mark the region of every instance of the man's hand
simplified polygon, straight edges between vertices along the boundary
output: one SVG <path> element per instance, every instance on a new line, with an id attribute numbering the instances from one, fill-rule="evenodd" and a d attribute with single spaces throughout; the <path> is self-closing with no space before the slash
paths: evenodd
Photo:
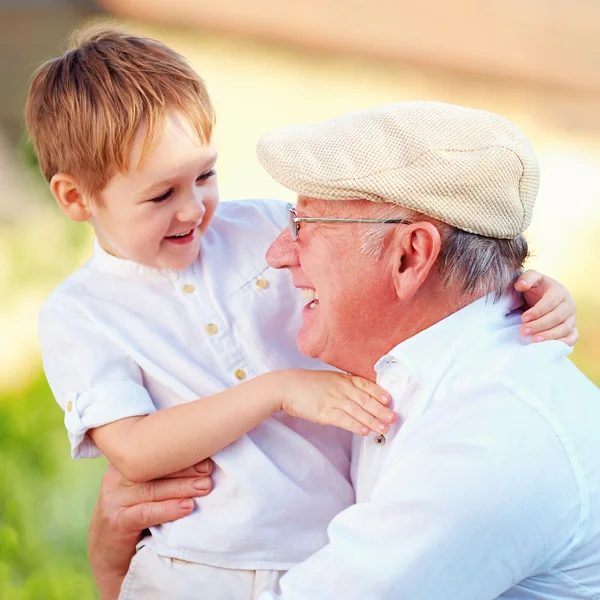
<path id="1" fill-rule="evenodd" d="M 92 569 L 102 600 L 117 600 L 121 585 L 144 529 L 156 525 L 179 519 L 190 514 L 195 506 L 192 498 L 208 495 L 212 487 L 211 473 L 213 465 L 210 459 L 163 479 L 137 484 L 124 479 L 110 463 L 103 477 L 98 501 L 93 514 L 89 529 L 88 550 Z"/>
<path id="2" fill-rule="evenodd" d="M 528 270 L 519 277 L 515 284 L 515 288 L 523 294 L 525 301 L 530 308 L 522 316 L 524 324 L 521 329 L 522 335 L 526 337 L 532 336 L 532 342 L 538 342 L 549 340 L 559 340 L 571 346 L 575 345 L 579 336 L 576 326 L 576 308 L 574 299 L 567 288 L 553 279 L 533 270 Z"/>

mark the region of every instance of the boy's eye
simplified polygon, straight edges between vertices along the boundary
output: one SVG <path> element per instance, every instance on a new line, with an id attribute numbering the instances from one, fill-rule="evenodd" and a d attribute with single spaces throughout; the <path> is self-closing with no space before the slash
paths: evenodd
<path id="1" fill-rule="evenodd" d="M 216 173 L 215 169 L 212 169 L 202 174 L 198 177 L 196 181 L 205 181 L 211 177 Z"/>
<path id="2" fill-rule="evenodd" d="M 172 195 L 173 191 L 173 189 L 169 189 L 169 190 L 160 196 L 151 199 L 150 201 L 156 203 L 160 203 L 165 201 Z"/>

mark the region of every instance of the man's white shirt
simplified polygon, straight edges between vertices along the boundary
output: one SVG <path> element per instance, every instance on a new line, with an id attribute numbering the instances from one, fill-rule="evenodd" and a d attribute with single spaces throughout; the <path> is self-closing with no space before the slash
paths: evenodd
<path id="1" fill-rule="evenodd" d="M 96 245 L 94 256 L 55 290 L 40 313 L 40 339 L 45 371 L 55 397 L 65 412 L 65 421 L 74 457 L 94 457 L 100 454 L 87 433 L 91 428 L 220 392 L 257 375 L 281 368 L 326 369 L 322 363 L 302 356 L 295 345 L 304 301 L 292 284 L 289 272 L 270 269 L 265 262 L 265 250 L 287 224 L 287 212 L 283 202 L 249 201 L 221 203 L 202 242 L 200 258 L 188 269 L 177 271 L 155 269 L 113 257 Z M 355 500 L 350 480 L 350 435 L 340 429 L 320 426 L 279 413 L 215 455 L 214 492 L 197 500 L 193 515 L 154 529 L 147 543 L 162 555 L 219 567 L 284 570 L 321 548 L 327 542 L 326 529 L 332 517 Z"/>
<path id="2" fill-rule="evenodd" d="M 514 299 L 505 297 L 495 304 L 484 297 L 396 347 L 376 364 L 377 382 L 391 393 L 400 418 L 387 435 L 354 440 L 352 473 L 358 503 L 339 514 L 329 526 L 330 544 L 281 578 L 281 600 L 394 600 L 576 599 L 600 599 L 600 391 L 565 358 L 571 349 L 559 342 L 529 344 L 519 336 L 520 313 L 511 311 Z"/>

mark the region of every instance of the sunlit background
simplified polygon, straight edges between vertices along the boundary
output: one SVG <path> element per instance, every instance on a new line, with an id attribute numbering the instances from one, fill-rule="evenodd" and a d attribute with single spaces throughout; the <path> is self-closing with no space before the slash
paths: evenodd
<path id="1" fill-rule="evenodd" d="M 534 254 L 531 264 L 565 283 L 576 297 L 581 338 L 572 359 L 594 382 L 600 383 L 600 241 L 600 47 L 598 43 L 600 4 L 589 0 L 275 0 L 168 0 L 24 0 L 9 2 L 0 3 L 0 548 L 0 599 L 84 599 L 96 597 L 85 553 L 87 523 L 98 489 L 103 460 L 72 462 L 60 412 L 52 399 L 41 370 L 36 333 L 38 309 L 51 290 L 90 254 L 92 237 L 87 227 L 67 223 L 54 205 L 24 137 L 22 113 L 29 78 L 38 64 L 64 50 L 69 32 L 91 21 L 112 19 L 140 33 L 155 36 L 183 53 L 206 80 L 218 113 L 216 140 L 220 154 L 218 169 L 222 198 L 269 197 L 291 199 L 291 194 L 270 180 L 255 161 L 254 145 L 260 134 L 277 125 L 321 119 L 384 102 L 412 99 L 440 100 L 494 110 L 517 122 L 529 134 L 541 162 L 542 184 L 529 238 Z"/>

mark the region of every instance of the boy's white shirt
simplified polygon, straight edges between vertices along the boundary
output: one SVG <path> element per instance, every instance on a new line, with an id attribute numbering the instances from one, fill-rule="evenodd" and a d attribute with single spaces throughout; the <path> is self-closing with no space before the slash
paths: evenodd
<path id="1" fill-rule="evenodd" d="M 86 432 L 95 427 L 220 392 L 247 379 L 269 371 L 288 367 L 322 369 L 327 366 L 301 355 L 295 344 L 304 299 L 293 287 L 288 271 L 270 269 L 265 262 L 266 249 L 288 222 L 284 203 L 262 200 L 221 203 L 202 242 L 199 258 L 192 266 L 181 271 L 159 270 L 113 257 L 96 245 L 94 256 L 55 290 L 40 312 L 40 340 L 45 372 L 55 397 L 64 411 L 73 457 L 94 457 L 100 454 Z M 327 544 L 326 528 L 333 517 L 355 500 L 349 477 L 351 436 L 338 428 L 317 426 L 279 413 L 215 455 L 214 491 L 208 497 L 196 499 L 197 509 L 188 518 L 153 529 L 149 545 L 165 556 L 222 567 L 245 569 L 287 569 Z"/>

